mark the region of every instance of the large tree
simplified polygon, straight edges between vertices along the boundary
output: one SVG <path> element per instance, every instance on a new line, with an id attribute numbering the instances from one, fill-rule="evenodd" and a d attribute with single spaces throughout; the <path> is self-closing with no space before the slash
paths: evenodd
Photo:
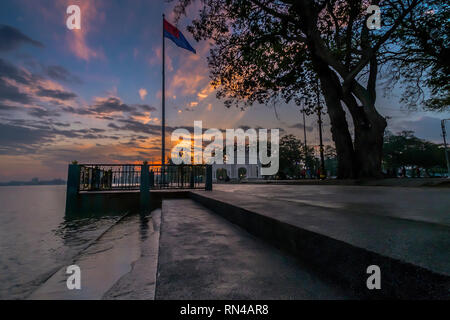
<path id="1" fill-rule="evenodd" d="M 375 108 L 377 79 L 381 63 L 390 62 L 381 52 L 398 49 L 390 41 L 399 36 L 397 32 L 407 18 L 428 9 L 426 1 L 410 0 L 372 1 L 381 8 L 382 28 L 377 30 L 369 30 L 366 22 L 370 14 L 366 12 L 370 2 L 363 0 L 280 0 L 276 1 L 260 0 L 202 0 L 203 5 L 199 15 L 188 29 L 196 40 L 209 39 L 213 44 L 208 60 L 213 84 L 217 87 L 218 98 L 224 98 L 227 106 L 234 104 L 247 106 L 256 103 L 268 103 L 282 99 L 287 103 L 293 100 L 298 103 L 303 103 L 312 108 L 316 102 L 315 89 L 319 82 L 330 120 L 332 137 L 336 146 L 339 178 L 366 177 L 380 177 L 381 171 L 383 136 L 387 124 L 385 119 Z M 176 10 L 180 16 L 193 0 L 179 0 Z M 350 129 L 346 117 L 347 112 L 353 120 Z"/>

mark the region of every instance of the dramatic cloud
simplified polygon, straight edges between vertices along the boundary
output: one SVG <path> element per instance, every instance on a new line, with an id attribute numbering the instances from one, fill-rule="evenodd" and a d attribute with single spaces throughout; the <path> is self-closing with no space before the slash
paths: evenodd
<path id="1" fill-rule="evenodd" d="M 15 155 L 30 154 L 46 146 L 62 139 L 77 139 L 79 142 L 85 140 L 97 140 L 101 139 L 116 140 L 121 139 L 114 135 L 103 134 L 108 130 L 100 128 L 66 129 L 62 130 L 56 127 L 70 127 L 70 124 L 58 123 L 54 123 L 48 120 L 40 121 L 19 119 L 9 120 L 9 123 L 0 123 L 0 154 Z M 41 117 L 49 115 L 46 110 L 35 108 L 28 112 L 35 113 Z"/>
<path id="2" fill-rule="evenodd" d="M 143 104 L 145 105 L 135 105 L 137 108 L 143 111 L 148 112 L 152 112 L 157 111 L 157 108 L 156 108 L 152 106 L 147 105 Z"/>
<path id="3" fill-rule="evenodd" d="M 19 68 L 12 64 L 7 61 L 0 58 L 0 77 L 7 78 L 11 79 L 21 84 L 29 85 L 35 81 L 41 80 L 42 78 L 36 75 L 34 75 L 28 72 L 24 69 Z"/>
<path id="4" fill-rule="evenodd" d="M 72 74 L 68 70 L 61 66 L 47 66 L 46 68 L 45 66 L 45 71 L 46 75 L 47 75 L 54 80 L 61 81 L 68 83 L 82 84 L 80 83 L 82 83 L 81 79 L 77 76 Z"/>
<path id="5" fill-rule="evenodd" d="M 30 44 L 36 47 L 40 47 L 41 48 L 45 46 L 40 42 L 32 39 L 24 34 L 19 30 L 13 27 L 5 25 L 0 25 L 0 51 L 9 51 L 13 50 L 17 48 L 23 44 Z"/>
<path id="6" fill-rule="evenodd" d="M 2 78 L 0 78 L 0 101 L 10 101 L 19 103 L 24 104 L 28 104 L 32 102 L 32 100 L 31 96 L 26 93 L 21 92 L 18 87 L 15 86 L 10 84 Z"/>
<path id="7" fill-rule="evenodd" d="M 129 106 L 129 105 L 122 103 L 122 102 L 119 98 L 113 97 L 109 97 L 111 98 L 97 98 L 96 102 L 92 107 L 91 105 L 91 110 L 98 113 L 104 113 L 125 112 L 130 112 L 135 110 L 134 108 Z"/>
<path id="8" fill-rule="evenodd" d="M 71 113 L 81 115 L 91 115 L 95 116 L 100 119 L 113 120 L 113 118 L 109 116 L 115 113 L 114 118 L 119 118 L 118 113 L 127 114 L 136 117 L 144 117 L 149 118 L 150 112 L 158 110 L 154 107 L 146 104 L 136 104 L 130 105 L 123 102 L 120 98 L 116 97 L 96 97 L 94 104 L 86 108 L 81 107 L 75 108 L 72 106 L 66 106 L 61 109 L 68 113 Z"/>
<path id="9" fill-rule="evenodd" d="M 95 114 L 94 112 L 88 109 L 84 108 L 75 108 L 71 106 L 67 106 L 62 108 L 62 111 L 73 114 L 82 115 L 90 115 Z"/>
<path id="10" fill-rule="evenodd" d="M 146 124 L 130 119 L 121 119 L 117 121 L 121 124 L 120 126 L 114 123 L 111 123 L 107 126 L 109 127 L 116 130 L 120 130 L 129 131 L 137 133 L 142 133 L 150 135 L 157 135 L 161 133 L 161 125 Z"/>
<path id="11" fill-rule="evenodd" d="M 42 143 L 50 141 L 51 133 L 46 130 L 13 125 L 0 123 L 0 154 L 19 154 L 31 152 L 36 149 L 36 145 L 41 145 Z"/>
<path id="12" fill-rule="evenodd" d="M 41 108 L 29 108 L 28 113 L 29 115 L 35 117 L 40 118 L 53 117 L 58 116 L 60 115 L 54 112 L 51 112 L 45 109 Z"/>
<path id="13" fill-rule="evenodd" d="M 19 108 L 12 106 L 1 104 L 0 105 L 0 112 L 8 112 L 13 111 L 19 109 Z"/>
<path id="14" fill-rule="evenodd" d="M 52 102 L 63 103 L 74 99 L 78 96 L 75 93 L 64 90 L 61 85 L 45 78 L 39 75 L 34 74 L 23 68 L 14 65 L 0 58 L 0 101 L 7 101 L 19 103 L 25 105 L 33 103 L 36 100 L 41 100 L 44 102 L 48 102 L 50 97 Z"/>
<path id="15" fill-rule="evenodd" d="M 47 97 L 52 98 L 63 101 L 72 100 L 77 97 L 77 95 L 71 92 L 64 91 L 60 90 L 46 89 L 40 87 L 38 91 L 36 93 L 37 96 L 43 97 Z"/>

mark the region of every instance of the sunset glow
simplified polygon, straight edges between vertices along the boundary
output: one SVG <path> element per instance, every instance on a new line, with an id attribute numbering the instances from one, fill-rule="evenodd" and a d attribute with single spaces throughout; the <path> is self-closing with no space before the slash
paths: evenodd
<path id="1" fill-rule="evenodd" d="M 8 44 L 0 48 L 0 180 L 39 178 L 65 178 L 68 163 L 74 160 L 81 162 L 159 162 L 161 141 L 161 14 L 166 12 L 166 19 L 174 23 L 173 3 L 149 1 L 114 2 L 104 0 L 86 1 L 2 1 L 0 17 L 2 31 L 13 35 Z M 217 98 L 209 76 L 207 61 L 210 45 L 206 42 L 196 42 L 185 28 L 198 13 L 199 5 L 192 5 L 177 26 L 197 50 L 197 54 L 187 54 L 166 40 L 166 95 L 167 155 L 171 149 L 170 132 L 179 127 L 189 128 L 195 120 L 202 120 L 206 128 L 227 128 L 250 127 L 281 128 L 281 135 L 291 133 L 300 136 L 303 132 L 300 108 L 294 104 L 257 105 L 243 110 L 235 108 L 228 109 Z M 440 139 L 439 120 L 435 114 L 400 111 L 402 106 L 393 99 L 389 100 L 380 95 L 377 103 L 382 113 L 390 118 L 388 129 L 395 132 L 405 127 L 414 129 L 418 136 L 435 141 Z M 65 23 L 68 3 L 80 5 L 82 13 L 82 30 L 67 30 Z M 317 118 L 311 115 L 307 119 L 308 142 L 318 145 Z M 329 119 L 324 117 L 324 142 L 330 145 Z"/>

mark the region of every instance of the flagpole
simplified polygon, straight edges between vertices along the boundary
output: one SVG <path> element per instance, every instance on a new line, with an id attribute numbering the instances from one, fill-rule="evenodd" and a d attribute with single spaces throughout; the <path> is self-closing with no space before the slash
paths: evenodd
<path id="1" fill-rule="evenodd" d="M 165 48 L 164 29 L 164 25 L 165 13 L 161 16 L 163 17 L 162 40 L 162 145 L 161 164 L 164 165 L 165 163 Z"/>

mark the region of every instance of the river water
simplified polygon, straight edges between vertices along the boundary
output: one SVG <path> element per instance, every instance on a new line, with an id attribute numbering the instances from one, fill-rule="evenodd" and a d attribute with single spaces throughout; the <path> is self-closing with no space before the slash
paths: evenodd
<path id="1" fill-rule="evenodd" d="M 125 212 L 120 215 L 111 215 L 95 216 L 87 214 L 79 218 L 65 219 L 65 186 L 12 186 L 10 187 L 0 187 L 0 299 L 25 299 L 52 275 L 63 266 L 68 264 L 84 249 L 114 224 Z"/>

